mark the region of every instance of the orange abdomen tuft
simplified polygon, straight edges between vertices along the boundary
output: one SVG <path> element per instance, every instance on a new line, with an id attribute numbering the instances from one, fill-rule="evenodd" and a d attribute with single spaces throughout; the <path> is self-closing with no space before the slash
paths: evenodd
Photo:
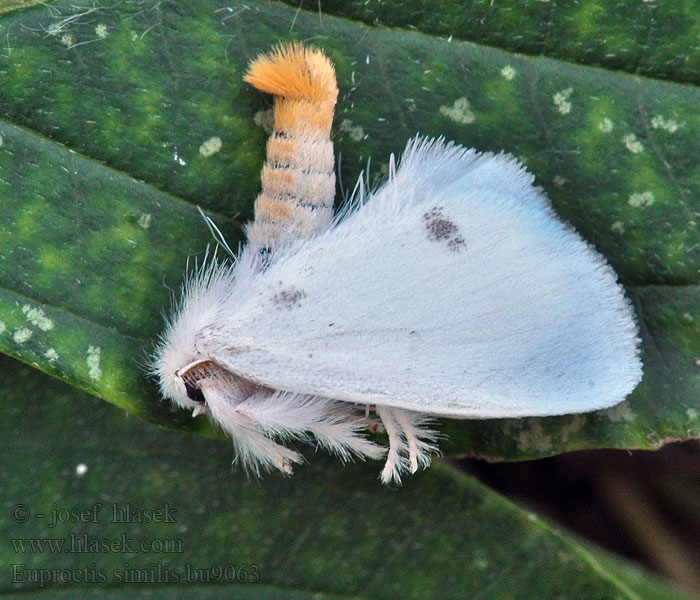
<path id="1" fill-rule="evenodd" d="M 273 249 L 291 238 L 307 237 L 327 227 L 333 215 L 333 204 L 335 185 L 333 147 L 329 138 L 338 90 L 333 66 L 322 51 L 293 43 L 280 46 L 270 53 L 259 57 L 251 63 L 244 79 L 258 89 L 275 95 L 274 117 L 274 131 L 267 144 L 267 159 L 262 174 L 262 190 L 255 203 L 255 220 L 247 229 L 250 244 Z"/>

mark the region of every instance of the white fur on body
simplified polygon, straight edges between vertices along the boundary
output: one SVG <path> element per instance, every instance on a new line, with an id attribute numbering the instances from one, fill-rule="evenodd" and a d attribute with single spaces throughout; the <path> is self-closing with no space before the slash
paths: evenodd
<path id="1" fill-rule="evenodd" d="M 364 438 L 366 404 L 375 407 L 390 440 L 383 481 L 388 482 L 429 463 L 436 436 L 426 425 L 426 415 L 479 418 L 551 415 L 590 411 L 614 405 L 632 391 L 641 378 L 637 331 L 630 305 L 606 261 L 573 230 L 558 219 L 528 173 L 510 156 L 483 154 L 437 140 L 415 139 L 409 143 L 397 171 L 361 206 L 355 205 L 318 234 L 294 242 L 262 259 L 257 246 L 248 246 L 234 264 L 210 264 L 192 277 L 156 355 L 155 368 L 164 395 L 185 408 L 196 408 L 177 372 L 199 360 L 213 361 L 225 376 L 204 377 L 199 383 L 209 416 L 233 437 L 239 459 L 254 471 L 276 468 L 288 473 L 301 455 L 277 442 L 287 439 L 312 440 L 345 459 L 352 456 L 378 458 L 385 450 Z M 232 376 L 261 390 L 246 397 L 227 377 Z"/>

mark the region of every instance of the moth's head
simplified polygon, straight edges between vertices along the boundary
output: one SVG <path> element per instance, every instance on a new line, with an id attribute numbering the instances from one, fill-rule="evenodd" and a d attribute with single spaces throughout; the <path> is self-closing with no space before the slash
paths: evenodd
<path id="1" fill-rule="evenodd" d="M 207 376 L 210 361 L 196 350 L 196 337 L 184 338 L 181 331 L 177 331 L 177 322 L 171 324 L 156 352 L 152 370 L 157 377 L 162 395 L 180 407 L 192 411 L 195 416 L 204 412 L 206 407 L 206 400 L 202 387 L 202 382 Z"/>
<path id="2" fill-rule="evenodd" d="M 213 263 L 197 270 L 189 277 L 183 288 L 182 298 L 168 319 L 167 325 L 151 361 L 151 373 L 157 377 L 162 395 L 180 407 L 192 411 L 196 415 L 206 411 L 206 387 L 227 373 L 207 353 L 207 341 L 225 313 L 225 302 L 230 295 L 233 282 L 230 267 Z"/>
<path id="3" fill-rule="evenodd" d="M 272 392 L 266 388 L 241 378 L 209 358 L 201 357 L 190 360 L 178 352 L 179 346 L 169 348 L 164 344 L 158 357 L 156 367 L 163 395 L 182 408 L 192 411 L 193 415 L 206 414 L 221 422 L 220 414 L 217 418 L 216 403 L 213 412 L 211 403 L 225 398 L 234 404 L 260 391 Z"/>
<path id="4" fill-rule="evenodd" d="M 160 385 L 163 395 L 184 409 L 191 410 L 194 416 L 205 413 L 207 408 L 204 384 L 215 365 L 206 359 L 198 359 L 176 370 L 160 373 Z"/>

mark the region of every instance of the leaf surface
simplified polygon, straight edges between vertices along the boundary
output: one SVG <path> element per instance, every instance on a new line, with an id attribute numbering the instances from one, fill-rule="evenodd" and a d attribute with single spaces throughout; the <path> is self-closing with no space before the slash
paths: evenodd
<path id="1" fill-rule="evenodd" d="M 159 598 L 252 599 L 256 600 L 347 599 L 494 598 L 681 599 L 638 569 L 590 549 L 450 467 L 438 464 L 410 479 L 402 489 L 389 490 L 379 483 L 376 472 L 361 464 L 344 465 L 320 455 L 291 478 L 273 476 L 257 481 L 230 467 L 232 448 L 227 442 L 150 426 L 109 405 L 7 357 L 0 357 L 5 382 L 0 392 L 0 450 L 7 459 L 0 464 L 0 566 L 0 589 L 6 598 Z M 34 547 L 42 540 L 52 540 L 53 549 Z M 42 577 L 47 588 L 39 590 L 38 577 Z"/>
<path id="2" fill-rule="evenodd" d="M 195 4 L 123 3 L 110 7 L 61 1 L 1 16 L 0 94 L 0 349 L 154 423 L 211 432 L 207 424 L 162 404 L 144 368 L 188 262 L 200 261 L 213 241 L 196 210 L 199 204 L 211 213 L 233 247 L 242 240 L 241 224 L 251 216 L 267 135 L 263 127 L 271 101 L 241 82 L 248 61 L 281 39 L 308 39 L 325 48 L 337 67 L 341 92 L 334 133 L 344 187 L 350 187 L 371 156 L 371 171 L 381 178 L 391 152 L 398 152 L 415 132 L 446 137 L 479 149 L 511 152 L 525 162 L 549 195 L 556 210 L 602 252 L 617 271 L 639 314 L 646 378 L 628 401 L 610 410 L 565 417 L 444 423 L 450 440 L 444 451 L 513 459 L 539 456 L 585 447 L 647 448 L 700 434 L 700 337 L 698 200 L 700 196 L 698 90 L 692 86 L 654 80 L 413 33 L 369 28 L 354 22 L 255 1 L 224 6 L 206 0 Z"/>

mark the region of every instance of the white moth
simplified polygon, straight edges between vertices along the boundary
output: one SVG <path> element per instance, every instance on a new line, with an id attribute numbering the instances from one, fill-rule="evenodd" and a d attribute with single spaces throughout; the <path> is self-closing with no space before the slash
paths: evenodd
<path id="1" fill-rule="evenodd" d="M 204 413 L 232 437 L 237 458 L 254 473 L 278 469 L 288 474 L 303 457 L 284 441 L 311 441 L 344 459 L 386 457 L 381 481 L 399 481 L 401 473 L 429 465 L 437 434 L 429 426 L 430 417 L 485 418 L 556 415 L 601 409 L 621 402 L 642 379 L 637 330 L 630 305 L 607 262 L 569 226 L 559 220 L 529 174 L 515 159 L 420 137 L 410 140 L 396 169 L 391 158 L 388 182 L 365 198 L 360 189 L 350 207 L 334 218 L 332 212 L 335 182 L 330 129 L 337 91 L 334 69 L 321 51 L 289 44 L 255 60 L 245 79 L 261 90 L 275 94 L 275 130 L 270 138 L 254 222 L 247 227 L 249 243 L 232 263 L 211 261 L 191 274 L 155 355 L 154 366 L 164 396 L 197 414 Z M 370 408 L 379 417 L 388 437 L 388 449 L 367 439 L 365 431 L 379 426 L 369 418 Z"/>

